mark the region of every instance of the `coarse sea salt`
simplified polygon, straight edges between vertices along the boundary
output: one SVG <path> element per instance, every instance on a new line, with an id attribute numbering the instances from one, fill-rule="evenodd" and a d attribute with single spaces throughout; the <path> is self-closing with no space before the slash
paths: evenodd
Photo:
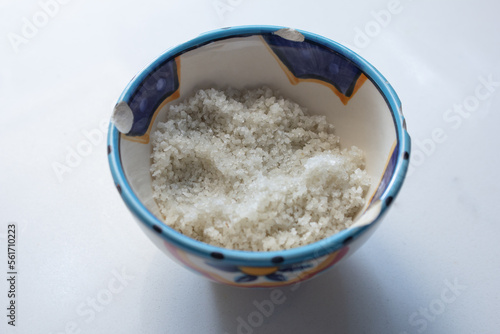
<path id="1" fill-rule="evenodd" d="M 213 89 L 201 90 L 183 102 L 169 107 L 166 116 L 167 121 L 159 124 L 152 136 L 153 149 L 151 170 L 154 197 L 166 224 L 189 237 L 213 245 L 231 249 L 254 251 L 271 251 L 293 248 L 318 241 L 350 226 L 355 216 L 364 205 L 366 193 L 370 186 L 370 179 L 365 170 L 364 153 L 358 148 L 341 149 L 333 126 L 322 116 L 309 115 L 306 109 L 265 87 L 257 89 L 240 91 L 233 89 L 221 91 Z"/>

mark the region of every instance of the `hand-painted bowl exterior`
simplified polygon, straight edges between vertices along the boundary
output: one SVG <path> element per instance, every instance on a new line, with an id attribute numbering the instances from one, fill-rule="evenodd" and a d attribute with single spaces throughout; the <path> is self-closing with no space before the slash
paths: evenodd
<path id="1" fill-rule="evenodd" d="M 132 79 L 116 105 L 108 137 L 108 157 L 115 185 L 124 201 L 146 234 L 159 248 L 178 262 L 212 280 L 230 285 L 244 287 L 271 287 L 297 283 L 310 278 L 331 267 L 361 246 L 374 231 L 396 196 L 406 175 L 410 153 L 410 141 L 398 97 L 386 79 L 372 66 L 358 55 L 337 43 L 312 33 L 272 26 L 242 26 L 211 31 L 165 52 Z M 162 111 L 172 103 L 176 103 L 201 88 L 255 88 L 264 85 L 276 89 L 283 95 L 308 108 L 311 113 L 325 115 L 328 121 L 334 124 L 343 146 L 356 145 L 365 151 L 367 170 L 374 183 L 368 194 L 368 202 L 352 227 L 312 244 L 288 250 L 268 252 L 254 252 L 231 250 L 213 246 L 194 240 L 179 233 L 163 222 L 157 206 L 152 197 L 151 177 L 149 171 L 151 149 L 148 136 L 164 118 Z"/>

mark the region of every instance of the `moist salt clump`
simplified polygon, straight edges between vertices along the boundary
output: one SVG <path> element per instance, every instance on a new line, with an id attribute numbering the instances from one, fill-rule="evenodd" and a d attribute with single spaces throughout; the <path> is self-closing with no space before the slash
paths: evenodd
<path id="1" fill-rule="evenodd" d="M 307 110 L 265 87 L 259 89 L 238 91 L 233 89 L 221 91 L 213 89 L 201 90 L 180 104 L 170 106 L 164 123 L 160 123 L 152 136 L 153 149 L 151 171 L 153 182 L 153 195 L 167 224 L 187 236 L 206 243 L 226 248 L 253 251 L 272 251 L 292 248 L 318 241 L 350 226 L 356 214 L 365 204 L 364 197 L 370 185 L 370 179 L 366 172 L 363 152 L 356 147 L 340 150 L 339 139 L 334 133 L 334 127 L 322 116 L 308 115 Z"/>

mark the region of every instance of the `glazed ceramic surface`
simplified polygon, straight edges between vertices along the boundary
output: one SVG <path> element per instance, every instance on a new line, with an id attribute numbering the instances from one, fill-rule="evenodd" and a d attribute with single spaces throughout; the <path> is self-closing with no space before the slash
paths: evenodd
<path id="1" fill-rule="evenodd" d="M 378 225 L 400 189 L 407 170 L 410 152 L 410 143 L 399 99 L 386 79 L 364 59 L 341 45 L 315 34 L 278 27 L 262 26 L 248 26 L 223 29 L 209 32 L 165 52 L 136 76 L 129 84 L 116 105 L 108 139 L 108 156 L 115 184 L 124 201 L 150 239 L 162 250 L 183 265 L 215 281 L 242 287 L 265 287 L 292 284 L 310 278 L 331 267 L 360 247 Z M 366 169 L 372 178 L 372 186 L 367 195 L 367 203 L 352 227 L 313 244 L 288 250 L 271 252 L 251 252 L 231 250 L 212 246 L 189 238 L 168 227 L 163 221 L 152 195 L 150 169 L 150 135 L 160 121 L 165 121 L 163 110 L 173 103 L 177 103 L 201 88 L 256 88 L 264 85 L 279 91 L 284 96 L 306 107 L 311 113 L 323 115 L 334 125 L 343 147 L 357 146 L 366 152 Z"/>

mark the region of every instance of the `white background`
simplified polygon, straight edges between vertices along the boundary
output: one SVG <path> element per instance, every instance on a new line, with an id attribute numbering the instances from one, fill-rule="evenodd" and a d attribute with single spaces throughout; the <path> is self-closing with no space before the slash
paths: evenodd
<path id="1" fill-rule="evenodd" d="M 498 205 L 500 186 L 498 177 L 500 108 L 500 7 L 497 1 L 459 1 L 401 0 L 394 5 L 389 1 L 266 1 L 262 0 L 110 1 L 105 2 L 72 0 L 51 8 L 53 16 L 44 21 L 41 4 L 34 0 L 1 0 L 0 11 L 0 289 L 0 333 L 383 333 L 498 333 L 500 326 L 500 261 Z M 256 303 L 269 299 L 270 290 L 245 290 L 213 284 L 175 264 L 148 241 L 125 207 L 111 181 L 101 123 L 108 119 L 116 100 L 132 76 L 164 50 L 210 29 L 245 24 L 268 24 L 288 26 L 311 31 L 351 46 L 384 74 L 400 96 L 413 142 L 412 172 L 380 229 L 357 253 L 331 271 L 293 291 L 283 287 L 284 299 L 260 326 L 238 325 L 256 315 Z M 6 235 L 8 223 L 17 223 L 17 327 L 7 326 L 7 263 Z M 87 154 L 67 164 L 68 155 L 79 149 Z M 38 31 L 25 30 L 26 21 L 38 20 Z M 461 117 L 452 108 L 465 110 Z M 433 132 L 441 135 L 432 143 Z M 90 144 L 85 134 L 94 134 Z M 494 81 L 486 88 L 484 81 Z"/>

